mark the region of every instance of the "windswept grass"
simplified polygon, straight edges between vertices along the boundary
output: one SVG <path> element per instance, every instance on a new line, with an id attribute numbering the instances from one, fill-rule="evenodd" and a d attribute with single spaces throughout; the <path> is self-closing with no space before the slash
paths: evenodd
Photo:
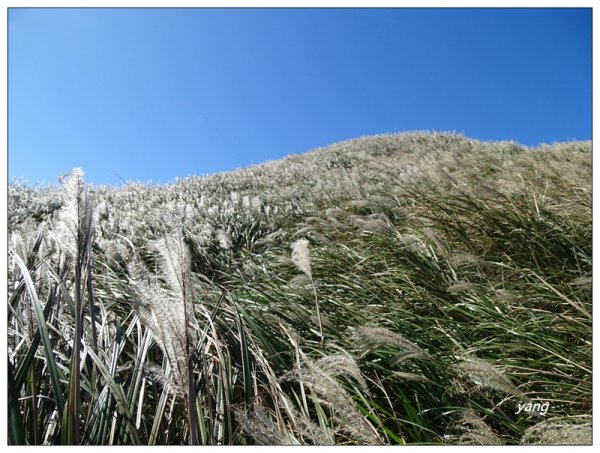
<path id="1" fill-rule="evenodd" d="M 61 187 L 32 188 L 22 184 L 9 185 L 8 354 L 8 432 L 10 444 L 159 445 L 196 444 L 344 445 L 417 444 L 591 444 L 592 376 L 592 310 L 591 144 L 575 142 L 529 149 L 513 143 L 483 143 L 453 134 L 414 133 L 362 138 L 231 173 L 182 180 L 166 186 L 130 183 L 120 188 L 85 186 L 80 170 L 67 175 Z M 523 409 L 547 402 L 547 413 Z"/>

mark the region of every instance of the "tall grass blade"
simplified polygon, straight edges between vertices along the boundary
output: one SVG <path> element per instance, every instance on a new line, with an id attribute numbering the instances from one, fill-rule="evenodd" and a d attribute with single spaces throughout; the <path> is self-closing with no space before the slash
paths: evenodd
<path id="1" fill-rule="evenodd" d="M 44 315 L 44 311 L 39 301 L 36 290 L 28 270 L 25 264 L 21 258 L 17 253 L 12 252 L 14 259 L 19 267 L 27 288 L 27 292 L 32 302 L 44 352 L 44 357 L 49 371 L 50 379 L 57 410 L 59 414 L 63 413 L 65 407 L 63 398 L 62 387 L 60 381 L 58 368 L 56 363 L 49 333 L 46 324 L 46 320 Z"/>
<path id="2" fill-rule="evenodd" d="M 25 433 L 19 401 L 19 394 L 14 381 L 14 369 L 9 358 L 8 361 L 7 374 L 8 378 L 7 382 L 8 398 L 8 441 L 9 445 L 26 445 Z"/>
<path id="3" fill-rule="evenodd" d="M 17 372 L 14 378 L 15 391 L 19 393 L 25 381 L 27 373 L 29 372 L 41 341 L 41 334 L 39 328 L 38 328 L 35 333 L 30 346 L 24 358 L 19 362 Z M 45 319 L 47 319 L 56 299 L 54 292 L 51 292 L 47 301 L 44 307 L 43 314 Z"/>
<path id="4" fill-rule="evenodd" d="M 141 444 L 135 424 L 135 420 L 130 410 L 130 404 L 129 404 L 121 386 L 115 382 L 114 378 L 106 367 L 103 360 L 102 360 L 91 350 L 87 350 L 88 354 L 97 366 L 115 398 L 118 406 L 119 412 L 126 424 L 129 436 L 135 445 Z"/>

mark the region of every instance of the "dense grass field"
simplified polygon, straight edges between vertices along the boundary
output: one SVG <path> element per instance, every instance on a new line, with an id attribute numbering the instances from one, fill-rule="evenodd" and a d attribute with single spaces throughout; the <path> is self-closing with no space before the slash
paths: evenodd
<path id="1" fill-rule="evenodd" d="M 8 189 L 8 435 L 10 444 L 163 445 L 194 444 L 342 445 L 419 444 L 590 444 L 592 432 L 592 143 L 576 142 L 529 148 L 507 142 L 481 142 L 453 134 L 412 133 L 362 138 L 229 173 L 182 179 L 166 185 L 128 183 L 120 187 L 86 186 L 82 170 L 74 169 L 55 187 L 35 187 L 13 182 Z"/>

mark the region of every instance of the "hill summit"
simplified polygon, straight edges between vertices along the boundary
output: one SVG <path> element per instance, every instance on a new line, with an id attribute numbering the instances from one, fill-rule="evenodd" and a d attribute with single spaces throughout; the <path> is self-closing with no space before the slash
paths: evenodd
<path id="1" fill-rule="evenodd" d="M 592 376 L 592 241 L 591 142 L 569 142 L 530 148 L 511 142 L 482 142 L 459 135 L 417 132 L 359 138 L 231 172 L 182 179 L 163 185 L 130 182 L 121 187 L 87 186 L 81 168 L 64 176 L 61 187 L 9 186 L 8 335 L 9 443 L 14 444 L 216 444 L 322 445 L 439 444 L 591 444 Z"/>

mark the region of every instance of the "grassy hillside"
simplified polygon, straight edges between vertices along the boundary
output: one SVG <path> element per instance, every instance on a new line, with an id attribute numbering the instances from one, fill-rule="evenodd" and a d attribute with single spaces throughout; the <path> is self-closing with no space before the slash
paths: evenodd
<path id="1" fill-rule="evenodd" d="M 8 391 L 8 434 L 12 444 L 409 444 L 591 444 L 592 395 L 592 241 L 591 142 L 574 142 L 529 149 L 510 142 L 486 143 L 451 134 L 413 133 L 362 138 L 229 173 L 185 179 L 166 185 L 129 183 L 120 188 L 86 186 L 78 169 L 65 176 L 60 187 L 9 186 Z"/>

